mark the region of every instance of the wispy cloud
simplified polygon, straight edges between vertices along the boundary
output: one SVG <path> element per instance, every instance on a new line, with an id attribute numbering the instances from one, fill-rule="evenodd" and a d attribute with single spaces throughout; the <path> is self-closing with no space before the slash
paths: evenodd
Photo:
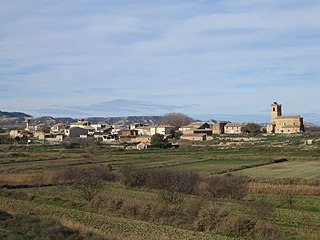
<path id="1" fill-rule="evenodd" d="M 75 116 L 85 117 L 86 116 L 110 116 L 141 115 L 161 115 L 169 112 L 189 110 L 193 106 L 185 105 L 169 105 L 153 103 L 154 102 L 132 100 L 124 99 L 116 99 L 110 101 L 97 103 L 90 105 L 64 106 L 53 106 L 48 108 L 30 109 L 30 111 L 39 114 L 52 114 L 62 116 L 68 114 Z"/>
<path id="2" fill-rule="evenodd" d="M 170 0 L 158 1 L 101 0 L 39 1 L 32 0 L 25 2 L 14 0 L 0 2 L 0 83 L 1 99 L 0 108 L 24 110 L 32 108 L 48 110 L 48 106 L 58 105 L 67 110 L 73 110 L 67 106 L 85 106 L 85 109 L 78 109 L 74 114 L 92 114 L 91 109 L 102 109 L 101 114 L 112 114 L 113 109 L 108 111 L 99 104 L 105 102 L 115 104 L 125 114 L 134 111 L 139 111 L 145 115 L 151 111 L 146 104 L 122 106 L 119 102 L 113 102 L 114 99 L 132 99 L 136 101 L 161 103 L 159 109 L 165 112 L 167 106 L 197 105 L 198 107 L 184 109 L 190 114 L 201 114 L 209 111 L 214 112 L 245 114 L 258 112 L 274 100 L 296 107 L 295 112 L 302 112 L 320 108 L 317 104 L 317 93 L 319 88 L 320 42 L 320 23 L 317 19 L 320 14 L 320 3 L 316 0 L 299 1 L 295 0 L 236 0 L 212 1 Z M 302 91 L 309 93 L 301 99 L 296 103 Z M 176 107 L 171 110 L 184 110 Z"/>

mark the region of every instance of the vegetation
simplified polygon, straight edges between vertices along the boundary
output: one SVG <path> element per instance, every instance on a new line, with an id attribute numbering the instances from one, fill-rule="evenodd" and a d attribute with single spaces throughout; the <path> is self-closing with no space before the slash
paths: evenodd
<path id="1" fill-rule="evenodd" d="M 80 233 L 78 230 L 73 230 L 69 228 L 64 226 L 58 222 L 54 220 L 48 219 L 43 219 L 35 217 L 22 214 L 12 215 L 4 211 L 0 210 L 0 239 L 17 239 L 21 240 L 28 239 L 41 240 L 45 239 L 50 240 L 90 240 L 88 239 L 96 240 L 103 239 L 103 238 L 91 233 L 87 234 Z"/>
<path id="2" fill-rule="evenodd" d="M 80 197 L 84 199 L 89 202 L 100 192 L 105 181 L 114 181 L 116 177 L 115 178 L 115 174 L 114 174 L 103 167 L 90 167 L 86 168 L 69 168 L 62 171 L 57 172 L 54 177 L 54 182 L 61 184 L 71 184 L 78 193 Z"/>
<path id="3" fill-rule="evenodd" d="M 168 139 L 165 138 L 164 135 L 157 133 L 152 136 L 150 141 L 151 145 L 153 145 L 160 148 L 166 148 L 169 146 L 169 142 Z"/>
<path id="4" fill-rule="evenodd" d="M 54 235 L 63 239 L 99 239 L 100 235 L 103 239 L 287 239 L 319 239 L 320 233 L 320 171 L 318 142 L 315 136 L 313 145 L 304 145 L 305 139 L 311 139 L 310 135 L 281 136 L 246 135 L 242 136 L 215 137 L 210 141 L 199 144 L 182 145 L 182 149 L 132 150 L 115 150 L 108 145 L 88 146 L 80 144 L 75 148 L 66 148 L 62 146 L 26 146 L 0 145 L 0 210 L 0 239 L 35 239 L 29 234 L 37 233 L 43 239 L 51 239 L 50 227 L 59 225 Z M 24 224 L 28 225 L 28 218 L 34 219 L 34 226 L 19 225 L 18 216 L 22 216 Z M 52 222 L 52 217 L 61 223 Z M 47 228 L 46 221 L 51 223 Z"/>
<path id="5" fill-rule="evenodd" d="M 169 113 L 165 115 L 164 115 L 161 120 L 162 123 L 165 124 L 172 126 L 174 126 L 177 128 L 187 125 L 192 122 L 192 118 L 187 115 L 186 115 L 182 113 Z"/>
<path id="6" fill-rule="evenodd" d="M 259 124 L 253 123 L 249 123 L 245 126 L 241 127 L 241 131 L 244 133 L 250 134 L 252 135 L 256 135 L 260 133 L 261 133 L 261 126 Z"/>

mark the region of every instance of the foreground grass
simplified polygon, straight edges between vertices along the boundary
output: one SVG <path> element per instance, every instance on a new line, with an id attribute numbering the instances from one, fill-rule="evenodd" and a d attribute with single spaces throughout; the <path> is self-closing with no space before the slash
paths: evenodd
<path id="1" fill-rule="evenodd" d="M 158 240 L 163 239 L 191 240 L 210 239 L 216 240 L 223 239 L 232 239 L 220 236 L 215 236 L 211 234 L 203 233 L 180 229 L 168 226 L 152 224 L 145 222 L 120 218 L 94 213 L 71 209 L 66 209 L 59 207 L 46 204 L 37 204 L 32 202 L 0 197 L 0 208 L 11 213 L 18 213 L 46 217 L 50 217 L 58 220 L 67 225 L 76 226 L 91 232 L 115 239 L 158 239 Z"/>

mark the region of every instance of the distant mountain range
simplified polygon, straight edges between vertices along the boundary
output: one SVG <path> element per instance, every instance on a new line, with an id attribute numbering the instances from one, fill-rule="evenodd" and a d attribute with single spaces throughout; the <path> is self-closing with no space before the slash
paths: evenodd
<path id="1" fill-rule="evenodd" d="M 68 117 L 62 118 L 56 118 L 49 116 L 34 117 L 30 115 L 24 113 L 18 112 L 4 112 L 0 111 L 0 126 L 8 126 L 25 125 L 25 118 L 30 119 L 30 125 L 34 125 L 45 124 L 51 126 L 58 123 L 70 123 L 75 122 L 79 119 L 70 118 Z M 85 119 L 93 123 L 102 123 L 111 124 L 128 125 L 134 123 L 141 123 L 150 125 L 155 124 L 159 124 L 161 120 L 161 116 L 128 116 L 124 117 L 90 117 Z"/>
<path id="2" fill-rule="evenodd" d="M 25 118 L 30 119 L 30 125 L 34 125 L 45 124 L 51 126 L 58 123 L 69 123 L 76 122 L 78 119 L 67 117 L 61 117 L 57 118 L 49 116 L 34 117 L 28 114 L 20 112 L 6 112 L 0 111 L 0 126 L 14 126 L 21 125 L 19 126 L 25 125 Z M 94 123 L 100 123 L 122 125 L 129 125 L 133 123 L 141 123 L 150 125 L 159 124 L 161 123 L 161 116 L 126 116 L 124 117 L 90 117 L 84 119 Z M 319 127 L 319 125 L 309 122 L 305 122 L 304 124 L 306 128 L 311 127 Z M 266 123 L 263 123 L 261 125 L 265 127 Z M 230 119 L 233 116 L 229 115 Z M 215 122 L 215 119 L 210 121 Z M 216 116 L 219 117 L 219 115 Z"/>

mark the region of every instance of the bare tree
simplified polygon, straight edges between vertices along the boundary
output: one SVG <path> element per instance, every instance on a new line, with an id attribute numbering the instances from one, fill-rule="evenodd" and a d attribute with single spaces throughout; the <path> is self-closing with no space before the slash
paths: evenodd
<path id="1" fill-rule="evenodd" d="M 186 115 L 182 113 L 169 113 L 165 115 L 163 115 L 161 120 L 162 124 L 166 124 L 177 127 L 177 128 L 182 126 L 187 125 L 191 122 L 192 122 L 192 118 L 187 115 Z"/>

